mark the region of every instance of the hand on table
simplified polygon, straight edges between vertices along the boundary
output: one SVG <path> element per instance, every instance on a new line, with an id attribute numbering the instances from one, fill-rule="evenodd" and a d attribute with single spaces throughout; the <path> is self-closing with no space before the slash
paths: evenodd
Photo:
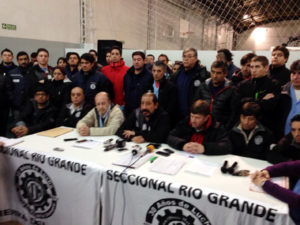
<path id="1" fill-rule="evenodd" d="M 144 143 L 145 142 L 145 138 L 144 140 L 143 136 L 136 136 L 132 138 L 131 141 L 137 143 Z"/>
<path id="2" fill-rule="evenodd" d="M 84 124 L 78 128 L 78 131 L 81 136 L 89 136 L 90 134 L 90 128 L 85 124 Z"/>
<path id="3" fill-rule="evenodd" d="M 27 127 L 25 126 L 18 126 L 13 128 L 12 127 L 11 132 L 14 133 L 17 137 L 21 137 L 27 135 L 28 133 L 29 132 Z"/>
<path id="4" fill-rule="evenodd" d="M 259 187 L 263 186 L 262 185 L 265 181 L 270 179 L 270 176 L 268 171 L 267 170 L 263 170 L 261 171 L 257 171 L 252 174 L 251 175 L 251 179 L 254 184 Z"/>
<path id="5" fill-rule="evenodd" d="M 127 139 L 131 136 L 134 136 L 135 134 L 135 132 L 130 130 L 124 130 L 123 135 L 124 138 Z"/>
<path id="6" fill-rule="evenodd" d="M 205 149 L 203 145 L 195 142 L 190 142 L 186 143 L 183 147 L 183 150 L 190 153 L 195 154 L 203 154 L 205 151 Z"/>

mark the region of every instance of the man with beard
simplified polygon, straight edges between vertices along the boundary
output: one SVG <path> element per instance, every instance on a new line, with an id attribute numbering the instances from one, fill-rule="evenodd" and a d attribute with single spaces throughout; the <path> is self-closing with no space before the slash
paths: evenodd
<path id="1" fill-rule="evenodd" d="M 251 69 L 250 71 L 251 65 L 251 59 L 256 56 L 254 53 L 248 53 L 242 57 L 240 61 L 241 68 L 235 71 L 232 76 L 231 80 L 233 85 L 236 86 L 242 81 L 244 80 L 251 79 Z"/>
<path id="2" fill-rule="evenodd" d="M 67 61 L 67 66 L 65 68 L 66 74 L 68 78 L 68 79 L 72 81 L 74 76 L 78 71 L 79 62 L 80 58 L 78 54 L 79 53 L 73 52 L 68 52 L 66 57 Z"/>
<path id="3" fill-rule="evenodd" d="M 19 66 L 9 72 L 11 73 L 9 74 L 12 79 L 14 85 L 12 102 L 13 104 L 12 108 L 14 116 L 15 119 L 19 114 L 29 97 L 30 84 L 28 75 L 29 69 L 29 57 L 27 53 L 23 51 L 22 51 L 17 54 L 17 61 L 19 65 Z"/>
<path id="4" fill-rule="evenodd" d="M 164 142 L 168 134 L 170 126 L 169 123 L 169 119 L 167 113 L 158 108 L 158 101 L 154 93 L 150 92 L 146 92 L 148 93 L 143 94 L 141 100 L 140 108 L 139 108 L 132 112 L 119 129 L 116 134 L 121 137 L 136 143 L 151 142 L 161 143 Z"/>
<path id="5" fill-rule="evenodd" d="M 17 119 L 15 125 L 10 131 L 17 137 L 21 137 L 30 134 L 49 129 L 54 127 L 55 123 L 55 118 L 56 110 L 49 102 L 49 94 L 45 86 L 46 85 L 39 85 L 35 90 L 34 94 L 34 98 L 27 104 L 23 111 Z"/>

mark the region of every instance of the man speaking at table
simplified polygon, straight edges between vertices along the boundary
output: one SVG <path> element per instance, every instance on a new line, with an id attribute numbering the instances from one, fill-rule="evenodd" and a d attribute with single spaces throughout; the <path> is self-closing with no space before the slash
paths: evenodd
<path id="1" fill-rule="evenodd" d="M 158 108 L 158 101 L 155 94 L 151 92 L 148 92 L 142 95 L 140 108 L 133 111 L 128 117 L 119 129 L 116 134 L 121 137 L 136 143 L 151 142 L 161 143 L 164 142 L 168 134 L 170 128 L 170 124 L 168 114 L 163 110 Z"/>
<path id="2" fill-rule="evenodd" d="M 209 103 L 203 100 L 197 100 L 192 104 L 190 116 L 179 122 L 177 126 L 170 133 L 167 139 L 167 143 L 172 147 L 178 149 L 194 154 L 219 155 L 226 154 L 230 153 L 231 149 L 231 145 L 226 133 L 226 130 L 221 126 L 219 122 L 216 122 L 210 113 L 210 108 Z"/>
<path id="3" fill-rule="evenodd" d="M 109 94 L 106 92 L 99 92 L 95 97 L 95 103 L 96 107 L 95 107 L 84 117 L 78 122 L 76 127 L 78 131 L 81 136 L 97 136 L 114 135 L 123 122 L 124 121 L 124 117 L 119 105 L 115 105 L 111 100 Z"/>

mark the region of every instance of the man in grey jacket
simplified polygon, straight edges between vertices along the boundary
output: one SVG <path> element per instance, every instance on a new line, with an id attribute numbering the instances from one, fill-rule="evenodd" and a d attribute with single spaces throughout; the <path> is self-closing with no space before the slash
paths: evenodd
<path id="1" fill-rule="evenodd" d="M 114 105 L 111 101 L 109 94 L 106 92 L 99 92 L 95 97 L 95 103 L 96 107 L 95 107 L 83 118 L 78 122 L 76 126 L 78 131 L 81 136 L 97 136 L 114 135 L 123 122 L 124 120 L 123 112 L 120 109 L 119 105 Z"/>

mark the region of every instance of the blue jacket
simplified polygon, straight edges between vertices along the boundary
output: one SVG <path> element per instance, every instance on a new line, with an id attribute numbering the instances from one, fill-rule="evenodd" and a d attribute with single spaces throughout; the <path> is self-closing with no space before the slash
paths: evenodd
<path id="1" fill-rule="evenodd" d="M 124 94 L 125 109 L 125 113 L 127 117 L 132 111 L 140 106 L 140 102 L 142 94 L 144 93 L 147 88 L 148 85 L 150 80 L 152 79 L 152 75 L 150 71 L 146 69 L 145 65 L 144 68 L 141 73 L 137 75 L 135 74 L 134 73 L 134 67 L 132 66 L 126 73 L 124 77 L 123 83 L 123 87 L 125 95 Z"/>
<path id="2" fill-rule="evenodd" d="M 28 75 L 28 68 L 17 67 L 12 70 L 11 70 L 9 74 L 12 80 L 13 84 L 13 91 L 12 89 L 13 94 L 12 105 L 13 103 L 13 108 L 20 110 L 26 103 L 29 99 L 30 82 Z"/>
<path id="3" fill-rule="evenodd" d="M 91 70 L 86 76 L 82 70 L 81 70 L 74 75 L 73 80 L 73 85 L 81 87 L 84 91 L 85 97 L 86 102 L 94 106 L 94 98 L 96 94 L 102 91 L 103 91 L 107 92 L 110 96 L 113 101 L 114 95 L 113 86 L 111 82 L 100 72 L 95 70 Z"/>

